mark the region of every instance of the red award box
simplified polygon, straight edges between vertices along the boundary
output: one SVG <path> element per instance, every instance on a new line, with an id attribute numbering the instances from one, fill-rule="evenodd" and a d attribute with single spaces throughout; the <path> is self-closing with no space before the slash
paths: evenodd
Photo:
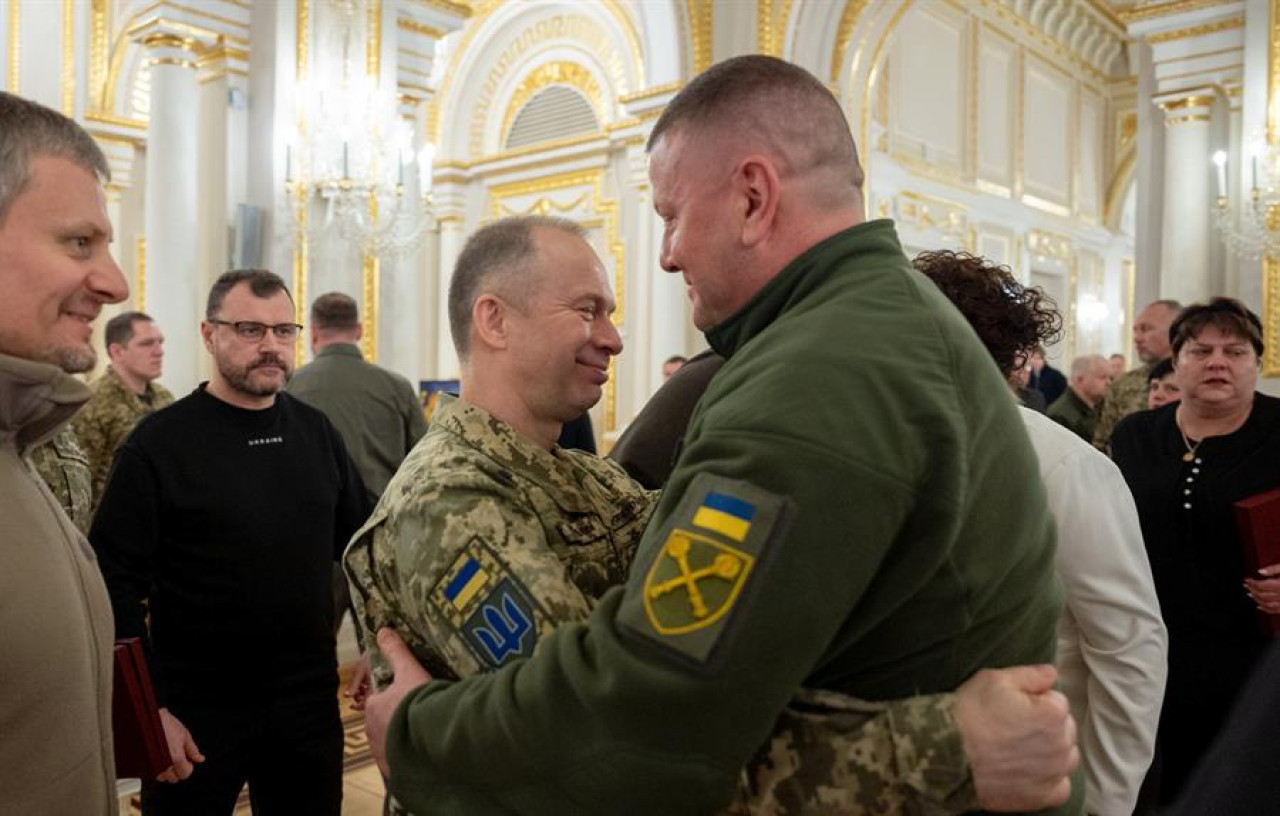
<path id="1" fill-rule="evenodd" d="M 136 637 L 115 642 L 114 651 L 113 725 L 116 772 L 118 778 L 154 779 L 171 765 L 167 743 L 160 717 L 148 668 L 140 641 Z"/>
<path id="2" fill-rule="evenodd" d="M 1237 524 L 1243 548 L 1243 554 L 1250 577 L 1257 577 L 1257 570 L 1261 567 L 1280 563 L 1280 489 L 1274 489 L 1234 503 Z M 1259 612 L 1261 626 L 1266 633 L 1273 637 L 1280 636 L 1280 615 L 1270 615 Z"/>

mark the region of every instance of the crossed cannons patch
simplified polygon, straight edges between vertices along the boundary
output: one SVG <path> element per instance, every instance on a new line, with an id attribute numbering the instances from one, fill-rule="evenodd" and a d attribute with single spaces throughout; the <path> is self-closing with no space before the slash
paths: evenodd
<path id="1" fill-rule="evenodd" d="M 782 532 L 791 507 L 791 501 L 745 482 L 702 473 L 692 481 L 673 514 L 665 521 L 655 550 L 644 546 L 637 556 L 637 569 L 644 569 L 644 579 L 638 589 L 633 584 L 618 611 L 617 620 L 633 632 L 655 640 L 689 658 L 705 663 L 737 610 L 750 603 L 748 593 L 752 578 L 759 570 L 759 560 L 769 543 Z"/>

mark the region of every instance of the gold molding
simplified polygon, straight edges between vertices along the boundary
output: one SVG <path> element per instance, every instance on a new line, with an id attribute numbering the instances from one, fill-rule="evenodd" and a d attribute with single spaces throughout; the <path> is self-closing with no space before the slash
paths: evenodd
<path id="1" fill-rule="evenodd" d="M 366 73 L 372 78 L 375 88 L 380 84 L 381 70 L 382 20 L 382 0 L 369 0 L 367 11 Z"/>
<path id="2" fill-rule="evenodd" d="M 62 74 L 61 78 L 62 92 L 62 113 L 69 117 L 74 117 L 75 99 L 75 54 L 74 41 L 75 37 L 74 14 L 74 0 L 63 0 L 62 51 Z M 15 4 L 19 0 L 9 0 Z"/>
<path id="3" fill-rule="evenodd" d="M 1263 293 L 1264 351 L 1262 374 L 1267 377 L 1280 376 L 1280 260 L 1265 257 L 1262 264 L 1263 282 Z"/>
<path id="4" fill-rule="evenodd" d="M 1106 0 L 1087 0 L 1088 4 L 1102 17 L 1115 26 L 1123 31 L 1127 28 L 1126 24 Z"/>
<path id="5" fill-rule="evenodd" d="M 1136 147 L 1128 150 L 1124 157 L 1117 166 L 1106 189 L 1103 206 L 1103 223 L 1114 230 L 1119 216 L 1115 209 L 1121 205 L 1123 194 L 1127 191 L 1136 163 Z"/>
<path id="6" fill-rule="evenodd" d="M 7 84 L 8 89 L 11 93 L 18 94 L 20 89 L 20 79 L 21 53 L 20 49 L 21 33 L 20 0 L 9 0 L 9 19 L 8 23 L 9 45 L 9 60 Z"/>
<path id="7" fill-rule="evenodd" d="M 700 73 L 710 67 L 714 58 L 713 45 L 714 18 L 712 0 L 686 0 L 686 6 L 689 22 L 693 53 L 693 73 Z"/>
<path id="8" fill-rule="evenodd" d="M 176 66 L 186 68 L 193 70 L 198 70 L 196 62 L 192 60 L 172 57 L 152 57 L 145 60 L 144 64 L 150 67 L 160 65 Z"/>
<path id="9" fill-rule="evenodd" d="M 619 96 L 618 101 L 624 104 L 655 97 L 671 92 L 679 91 L 685 84 L 683 80 L 679 80 L 673 82 L 641 90 L 631 93 Z"/>
<path id="10" fill-rule="evenodd" d="M 1244 27 L 1244 20 L 1243 15 L 1197 26 L 1154 34 L 1145 38 L 1152 45 L 1193 38 L 1210 34 Z"/>
<path id="11" fill-rule="evenodd" d="M 136 286 L 134 302 L 136 311 L 146 311 L 146 240 L 145 235 L 141 235 L 136 238 L 135 259 Z"/>
<path id="12" fill-rule="evenodd" d="M 1229 72 L 1238 72 L 1243 75 L 1244 64 L 1241 62 L 1227 65 L 1216 66 L 1210 69 L 1203 69 L 1174 74 L 1165 75 L 1158 78 L 1160 82 L 1177 79 L 1186 79 L 1194 77 L 1203 77 L 1206 73 Z M 1225 89 L 1227 96 L 1235 96 L 1240 93 L 1237 91 L 1233 93 L 1230 88 Z"/>
<path id="13" fill-rule="evenodd" d="M 1211 121 L 1211 117 L 1207 114 L 1191 114 L 1165 119 L 1164 123 L 1166 127 L 1170 127 L 1179 124 L 1199 122 L 1207 122 Z"/>
<path id="14" fill-rule="evenodd" d="M 295 66 L 295 74 L 298 84 L 302 83 L 306 76 L 307 71 L 310 21 L 310 0 L 297 0 L 295 26 L 296 37 L 295 50 L 296 61 Z"/>
<path id="15" fill-rule="evenodd" d="M 1214 97 L 1207 95 L 1190 95 L 1182 98 L 1165 102 L 1159 103 L 1158 107 L 1167 113 L 1182 110 L 1204 107 L 1211 107 L 1214 101 Z"/>
<path id="16" fill-rule="evenodd" d="M 90 58 L 88 70 L 89 91 L 86 102 L 89 109 L 102 109 L 106 78 L 108 73 L 109 49 L 110 41 L 108 23 L 108 8 L 109 0 L 91 0 L 90 11 Z"/>
<path id="17" fill-rule="evenodd" d="M 1070 260 L 1074 255 L 1071 237 L 1067 235 L 1037 228 L 1032 228 L 1027 232 L 1026 239 L 1029 252 L 1035 257 L 1061 261 L 1065 262 Z"/>
<path id="18" fill-rule="evenodd" d="M 603 94 L 593 74 L 588 69 L 577 63 L 566 61 L 556 61 L 540 65 L 523 79 L 509 99 L 500 130 L 501 144 L 505 144 L 514 120 L 522 108 L 540 91 L 552 85 L 566 85 L 582 92 L 589 100 L 599 123 L 605 119 L 603 109 Z"/>
<path id="19" fill-rule="evenodd" d="M 84 117 L 87 121 L 144 131 L 144 134 L 148 127 L 148 122 L 145 120 L 133 119 L 117 116 L 101 111 L 91 111 L 86 113 Z"/>
<path id="20" fill-rule="evenodd" d="M 830 82 L 838 82 L 846 53 L 858 20 L 867 4 L 868 0 L 847 0 L 837 27 L 830 66 L 829 78 Z"/>
<path id="21" fill-rule="evenodd" d="M 297 199 L 289 204 L 298 212 L 296 230 L 294 236 L 293 267 L 293 283 L 296 323 L 305 324 L 308 310 L 306 285 L 309 268 L 309 250 L 307 238 L 308 211 L 310 191 L 307 186 L 299 182 L 294 184 L 292 190 L 285 189 Z M 310 0 L 296 0 L 295 27 L 295 82 L 301 87 L 305 81 L 308 69 L 310 24 Z M 295 354 L 298 361 L 304 360 L 305 348 L 304 333 L 300 332 L 295 344 Z M 300 113 L 296 124 L 300 137 L 306 134 L 306 123 Z"/>
<path id="22" fill-rule="evenodd" d="M 871 164 L 875 151 L 870 143 L 872 88 L 876 83 L 883 49 L 907 12 L 912 6 L 912 0 L 903 0 L 901 5 L 879 37 L 871 53 L 866 87 L 862 95 L 860 143 L 864 146 L 861 154 L 864 172 L 864 198 L 870 188 Z"/>
<path id="23" fill-rule="evenodd" d="M 1119 17 L 1126 25 L 1157 17 L 1174 15 L 1223 5 L 1223 0 L 1173 0 L 1169 2 L 1145 4 L 1141 7 L 1119 12 Z"/>
<path id="24" fill-rule="evenodd" d="M 449 0 L 415 0 L 415 2 L 428 7 L 437 9 L 466 19 L 471 17 L 473 13 L 473 8 L 466 3 Z"/>
<path id="25" fill-rule="evenodd" d="M 1022 203 L 1034 208 L 1053 215 L 1064 218 L 1070 218 L 1072 213 L 1070 207 L 1035 196 L 1024 193 L 1020 199 Z"/>
<path id="26" fill-rule="evenodd" d="M 793 0 L 757 0 L 756 8 L 757 36 L 757 52 L 780 58 L 784 55 L 785 41 Z"/>
<path id="27" fill-rule="evenodd" d="M 1269 95 L 1268 108 L 1268 137 L 1271 144 L 1280 146 L 1280 30 L 1280 0 L 1270 0 L 1270 24 L 1268 75 L 1268 91 Z"/>
<path id="28" fill-rule="evenodd" d="M 444 30 L 408 19 L 402 18 L 398 18 L 396 24 L 399 29 L 438 40 L 443 38 L 447 34 Z"/>

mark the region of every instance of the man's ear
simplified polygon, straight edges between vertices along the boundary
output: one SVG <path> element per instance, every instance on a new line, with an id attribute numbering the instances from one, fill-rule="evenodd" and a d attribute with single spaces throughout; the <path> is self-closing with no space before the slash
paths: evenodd
<path id="1" fill-rule="evenodd" d="M 117 343 L 113 343 L 108 345 L 106 349 L 108 357 L 111 362 L 115 362 L 121 353 L 123 353 L 124 349 L 123 345 Z"/>
<path id="2" fill-rule="evenodd" d="M 202 320 L 200 324 L 200 332 L 202 340 L 208 352 L 212 353 L 212 335 L 216 326 L 206 320 Z"/>
<path id="3" fill-rule="evenodd" d="M 496 295 L 489 293 L 477 297 L 472 310 L 472 330 L 476 339 L 491 348 L 504 349 L 509 346 L 509 306 Z"/>
<path id="4" fill-rule="evenodd" d="M 732 183 L 739 202 L 742 225 L 742 242 L 749 247 L 754 246 L 771 234 L 775 226 L 780 193 L 780 180 L 776 167 L 768 157 L 760 154 L 753 154 L 744 158 L 734 171 Z"/>

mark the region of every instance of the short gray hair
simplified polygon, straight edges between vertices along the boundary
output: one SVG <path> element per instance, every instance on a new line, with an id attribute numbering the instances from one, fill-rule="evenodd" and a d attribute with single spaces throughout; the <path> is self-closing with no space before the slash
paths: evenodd
<path id="1" fill-rule="evenodd" d="M 1091 369 L 1098 365 L 1108 366 L 1107 358 L 1102 357 L 1101 355 L 1094 354 L 1079 356 L 1073 359 L 1070 368 L 1070 375 L 1071 379 L 1087 376 L 1091 373 Z"/>
<path id="2" fill-rule="evenodd" d="M 39 156 L 54 156 L 67 159 L 94 173 L 104 182 L 110 180 L 110 168 L 103 152 L 90 135 L 74 121 L 49 108 L 6 92 L 0 92 L 0 197 L 0 223 L 7 215 L 9 208 L 30 182 L 32 161 Z"/>
<path id="3" fill-rule="evenodd" d="M 469 336 L 474 305 L 481 295 L 497 291 L 509 299 L 531 295 L 536 279 L 530 266 L 536 255 L 537 248 L 534 242 L 534 228 L 555 229 L 585 239 L 585 230 L 572 220 L 553 216 L 525 215 L 501 219 L 481 228 L 468 239 L 457 260 L 448 293 L 448 308 L 451 333 L 459 359 L 465 361 L 469 355 Z"/>

